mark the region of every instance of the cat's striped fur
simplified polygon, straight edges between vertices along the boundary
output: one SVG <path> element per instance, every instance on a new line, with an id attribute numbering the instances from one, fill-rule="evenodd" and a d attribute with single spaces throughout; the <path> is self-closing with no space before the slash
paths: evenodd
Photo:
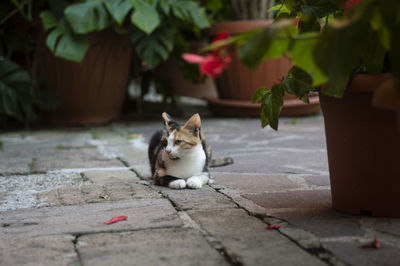
<path id="1" fill-rule="evenodd" d="M 191 188 L 199 188 L 203 185 L 212 182 L 208 167 L 213 163 L 217 166 L 233 163 L 232 158 L 221 159 L 214 161 L 211 160 L 211 150 L 201 130 L 201 120 L 198 114 L 193 115 L 182 127 L 167 114 L 163 112 L 162 116 L 165 123 L 165 130 L 154 133 L 150 141 L 148 152 L 151 167 L 152 175 L 156 185 L 169 186 L 170 188 L 181 189 L 186 187 Z"/>

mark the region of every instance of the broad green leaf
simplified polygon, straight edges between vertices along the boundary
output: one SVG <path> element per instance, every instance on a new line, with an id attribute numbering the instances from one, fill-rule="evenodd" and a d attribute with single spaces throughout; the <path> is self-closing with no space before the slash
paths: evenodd
<path id="1" fill-rule="evenodd" d="M 6 84 L 1 81 L 0 82 L 0 94 L 2 101 L 2 103 L 5 113 L 10 116 L 16 117 L 20 117 L 17 102 L 17 96 L 14 91 L 13 88 L 10 87 Z"/>
<path id="2" fill-rule="evenodd" d="M 327 78 L 321 70 L 319 66 L 315 63 L 314 54 L 314 50 L 317 44 L 318 40 L 318 34 L 311 33 L 307 34 L 300 34 L 298 39 L 294 39 L 289 49 L 289 55 L 291 59 L 295 64 L 295 65 L 304 70 L 311 76 L 313 81 L 313 85 L 316 86 L 321 84 L 325 82 Z"/>
<path id="3" fill-rule="evenodd" d="M 265 109 L 262 106 L 260 115 L 261 125 L 263 128 L 267 126 L 268 124 L 269 126 L 269 121 L 267 116 L 266 113 Z"/>
<path id="4" fill-rule="evenodd" d="M 266 96 L 267 91 L 266 87 L 262 87 L 258 89 L 252 96 L 251 101 L 253 103 L 257 103 L 255 102 L 261 103 L 263 98 L 264 98 L 265 94 Z"/>
<path id="5" fill-rule="evenodd" d="M 305 5 L 301 5 L 301 11 L 305 14 L 309 14 L 320 18 L 328 15 L 332 13 L 338 9 L 338 5 L 340 5 L 342 1 L 332 0 L 307 0 Z"/>
<path id="6" fill-rule="evenodd" d="M 355 69 L 360 63 L 365 53 L 368 42 L 369 34 L 371 30 L 368 18 L 371 16 L 371 10 L 363 10 L 363 13 L 354 13 L 351 18 L 343 20 L 337 20 L 333 23 L 322 33 L 321 37 L 314 50 L 315 59 L 318 66 L 324 73 L 329 78 L 322 92 L 327 95 L 337 97 L 341 97 L 346 89 L 350 76 Z M 308 73 L 309 71 L 305 69 Z"/>
<path id="7" fill-rule="evenodd" d="M 153 6 L 142 0 L 131 0 L 131 2 L 134 7 L 134 12 L 132 13 L 131 20 L 132 23 L 147 34 L 151 34 L 160 24 L 160 20 L 159 15 L 157 11 Z"/>
<path id="8" fill-rule="evenodd" d="M 365 66 L 367 72 L 370 73 L 381 73 L 382 71 L 384 59 L 386 54 L 386 50 L 385 49 L 382 45 L 379 39 L 378 33 L 373 31 L 371 31 L 369 41 L 368 39 L 365 55 L 362 59 Z"/>
<path id="9" fill-rule="evenodd" d="M 133 7 L 130 1 L 131 0 L 106 0 L 105 3 L 107 9 L 116 22 L 121 26 L 123 22 L 128 13 L 132 10 Z"/>
<path id="10" fill-rule="evenodd" d="M 106 28 L 109 24 L 108 15 L 101 2 L 93 1 L 89 1 L 91 2 L 86 2 L 74 4 L 67 7 L 64 12 L 65 16 L 75 33 L 82 34 L 88 33 L 94 31 L 99 31 Z"/>
<path id="11" fill-rule="evenodd" d="M 68 34 L 67 34 L 60 38 L 55 51 L 55 55 L 62 58 L 69 60 L 78 62 L 82 61 L 89 46 L 89 43 L 85 36 L 75 36 Z"/>
<path id="12" fill-rule="evenodd" d="M 48 30 L 57 26 L 58 22 L 53 13 L 49 11 L 44 11 L 40 13 L 40 17 L 42 21 L 43 26 L 45 31 L 49 31 Z"/>
<path id="13" fill-rule="evenodd" d="M 59 39 L 63 34 L 63 33 L 60 28 L 55 28 L 57 29 L 52 30 L 48 35 L 46 39 L 46 44 L 49 49 L 54 53 L 55 51 L 57 42 Z"/>
<path id="14" fill-rule="evenodd" d="M 312 79 L 310 75 L 308 73 L 296 66 L 295 66 L 289 71 L 288 75 L 283 82 L 283 88 L 289 93 L 295 95 L 300 99 L 307 103 L 309 102 L 308 95 L 310 91 L 314 91 L 315 90 L 312 84 Z"/>
<path id="15" fill-rule="evenodd" d="M 242 62 L 251 69 L 255 69 L 261 61 L 267 58 L 272 58 L 281 56 L 285 51 L 287 47 L 287 42 L 283 41 L 289 39 L 290 37 L 296 30 L 292 20 L 281 20 L 264 28 L 257 29 L 248 34 L 247 42 L 243 45 L 238 48 L 238 54 Z"/>
<path id="16" fill-rule="evenodd" d="M 136 53 L 147 65 L 150 69 L 154 69 L 158 64 L 166 60 L 173 49 L 174 39 L 173 33 L 171 29 L 167 27 L 160 27 L 150 35 L 137 31 L 130 37 L 134 45 Z"/>
<path id="17" fill-rule="evenodd" d="M 201 29 L 203 29 L 209 27 L 210 25 L 204 8 L 202 7 L 197 3 L 192 1 L 188 1 L 184 0 L 185 1 L 173 1 L 171 2 L 171 6 L 174 16 L 182 20 L 186 23 L 189 23 L 196 26 Z"/>
<path id="18" fill-rule="evenodd" d="M 262 107 L 264 111 L 265 115 L 268 118 L 269 126 L 275 130 L 278 130 L 279 115 L 281 111 L 283 106 L 284 96 L 284 90 L 282 85 L 278 84 L 274 84 L 269 92 L 265 95 L 264 102 L 262 103 Z"/>
<path id="19" fill-rule="evenodd" d="M 268 9 L 267 12 L 277 11 L 279 10 L 281 12 L 286 13 L 290 13 L 290 11 L 285 5 L 281 4 L 278 4 Z"/>
<path id="20" fill-rule="evenodd" d="M 316 17 L 314 16 L 309 15 L 305 14 L 306 15 L 303 15 L 299 21 L 299 25 L 298 25 L 300 33 L 306 32 L 304 33 L 311 32 L 320 32 L 321 30 L 321 26 Z"/>

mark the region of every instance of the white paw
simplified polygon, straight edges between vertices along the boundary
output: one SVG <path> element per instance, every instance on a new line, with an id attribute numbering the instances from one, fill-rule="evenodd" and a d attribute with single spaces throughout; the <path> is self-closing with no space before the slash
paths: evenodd
<path id="1" fill-rule="evenodd" d="M 197 189 L 198 189 L 202 187 L 202 183 L 201 179 L 192 177 L 187 180 L 187 184 L 188 188 Z"/>
<path id="2" fill-rule="evenodd" d="M 181 179 L 177 179 L 177 180 L 170 182 L 168 186 L 170 187 L 168 188 L 177 189 L 182 189 L 186 187 L 186 183 L 185 180 Z"/>

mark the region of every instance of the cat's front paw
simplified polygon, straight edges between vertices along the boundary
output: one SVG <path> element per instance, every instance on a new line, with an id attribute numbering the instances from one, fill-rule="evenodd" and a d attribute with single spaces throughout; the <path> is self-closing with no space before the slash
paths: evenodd
<path id="1" fill-rule="evenodd" d="M 186 183 L 185 180 L 181 179 L 178 179 L 173 181 L 168 184 L 169 188 L 176 189 L 183 189 L 186 187 Z"/>
<path id="2" fill-rule="evenodd" d="M 208 176 L 202 175 L 198 175 L 200 176 L 194 176 L 190 177 L 187 181 L 187 186 L 188 188 L 197 189 L 201 188 L 202 186 L 203 185 L 207 183 L 209 179 Z"/>

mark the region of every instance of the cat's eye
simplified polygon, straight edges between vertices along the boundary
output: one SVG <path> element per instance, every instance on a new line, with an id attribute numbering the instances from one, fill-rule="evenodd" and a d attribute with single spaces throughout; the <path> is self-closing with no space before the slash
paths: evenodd
<path id="1" fill-rule="evenodd" d="M 174 145 L 179 145 L 183 142 L 181 140 L 175 140 Z"/>

